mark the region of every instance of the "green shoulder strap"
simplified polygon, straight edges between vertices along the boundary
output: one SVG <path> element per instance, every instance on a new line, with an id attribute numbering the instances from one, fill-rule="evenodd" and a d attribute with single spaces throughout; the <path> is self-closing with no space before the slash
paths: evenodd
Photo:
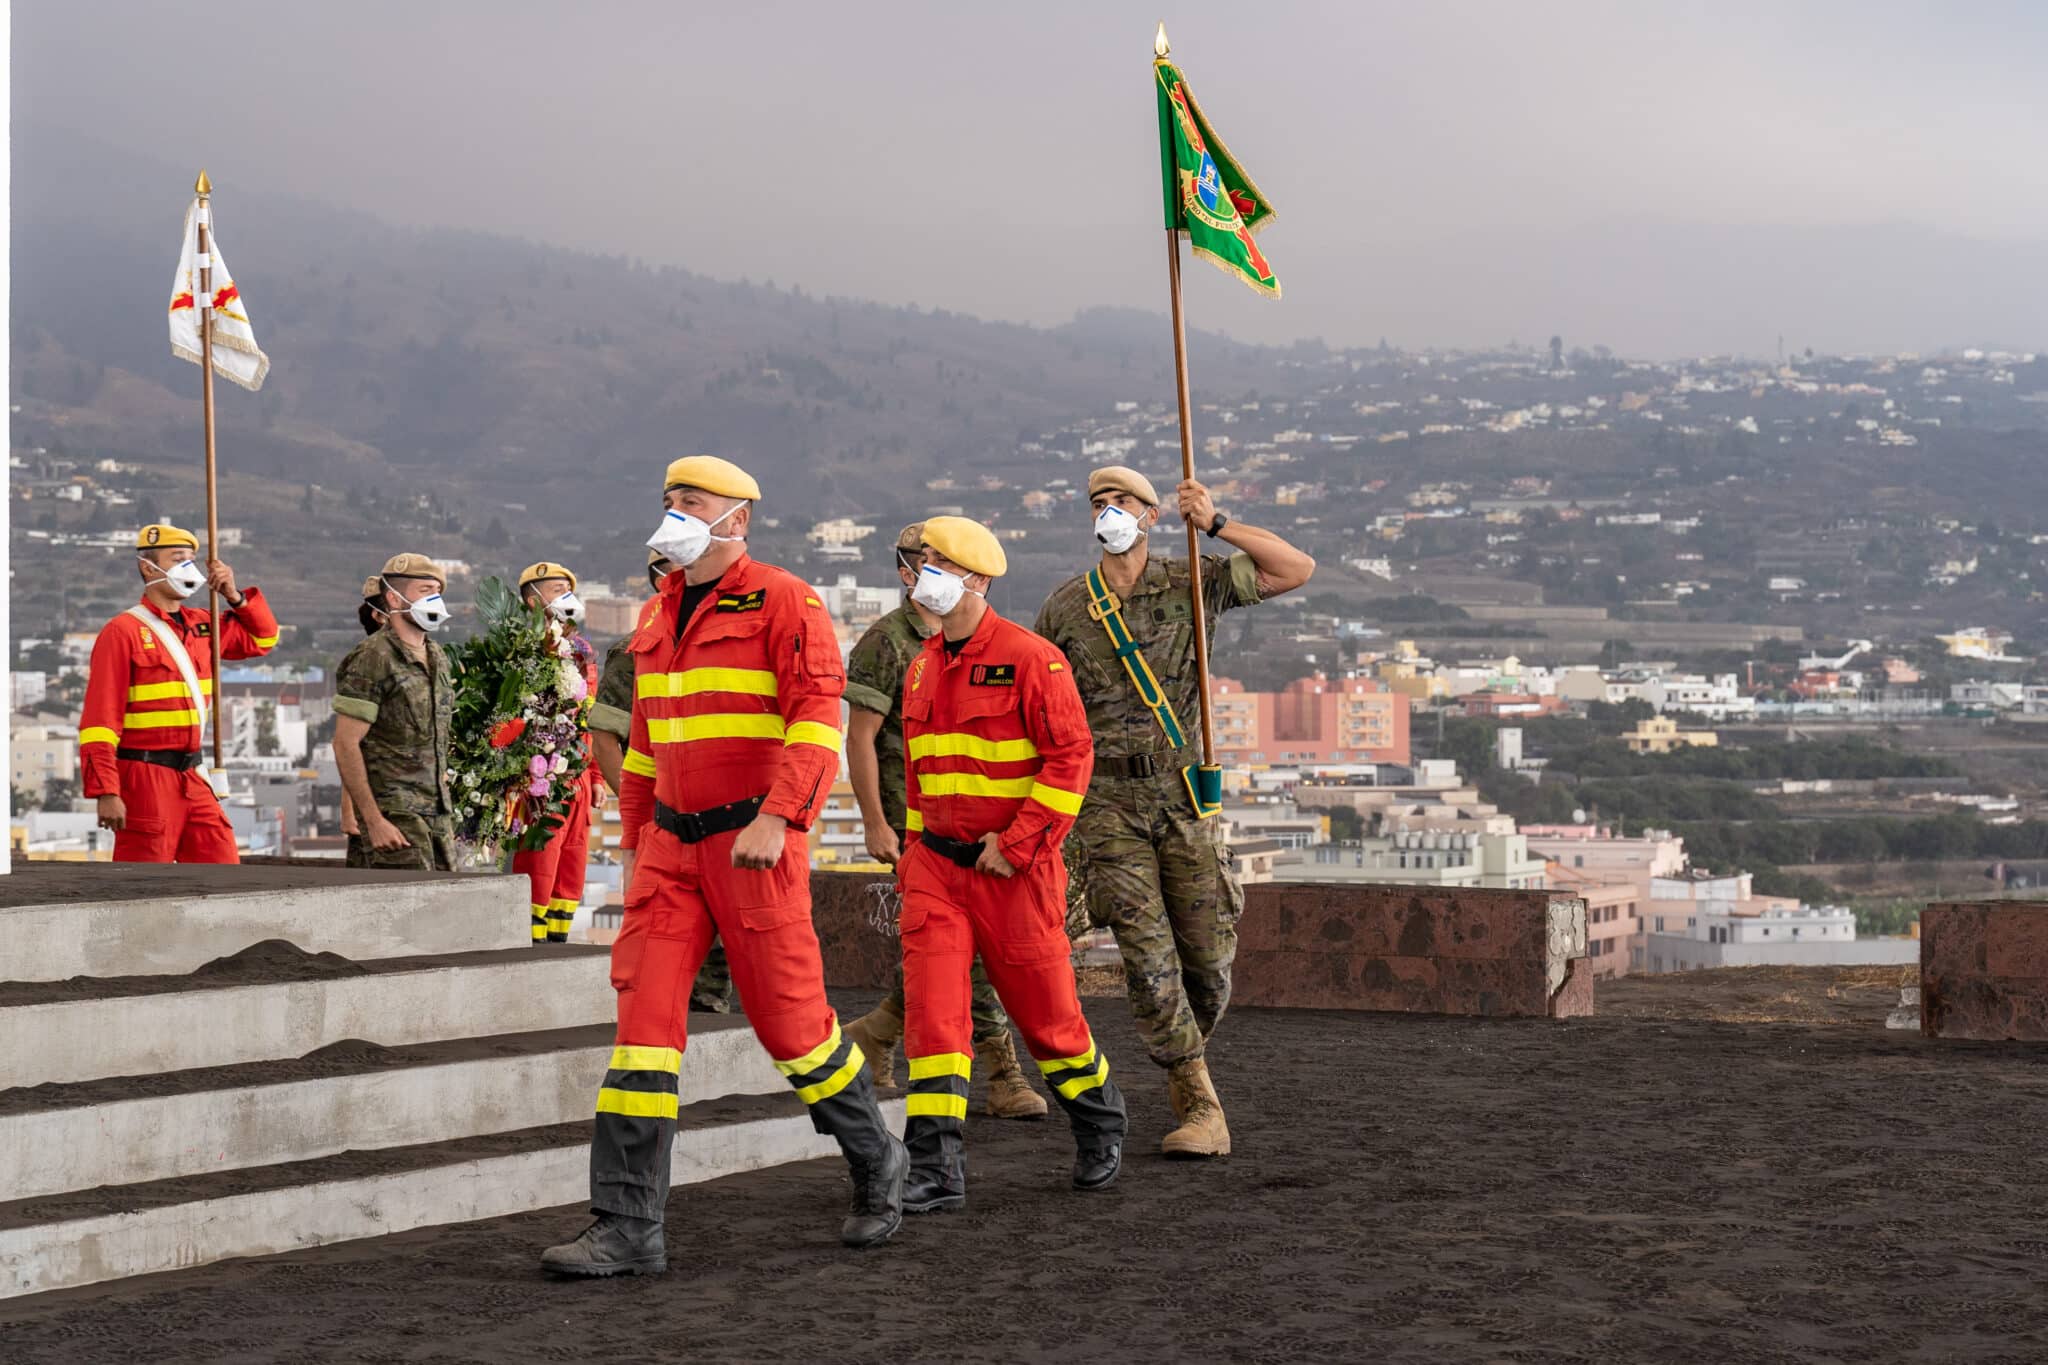
<path id="1" fill-rule="evenodd" d="M 1171 746 L 1178 749 L 1187 743 L 1180 724 L 1153 671 L 1123 619 L 1120 599 L 1109 590 L 1098 566 L 1090 570 L 1086 579 L 1090 596 L 1089 614 L 1103 626 L 1115 652 L 1137 691 L 1142 703 L 1148 708 Z M 1182 770 L 1194 811 L 1199 818 L 1208 818 L 1220 812 L 1220 776 L 1193 765 Z"/>

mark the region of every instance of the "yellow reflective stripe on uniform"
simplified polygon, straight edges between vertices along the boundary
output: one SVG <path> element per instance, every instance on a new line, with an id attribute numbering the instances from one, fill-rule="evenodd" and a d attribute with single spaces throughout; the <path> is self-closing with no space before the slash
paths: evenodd
<path id="1" fill-rule="evenodd" d="M 126 693 L 130 702 L 174 699 L 187 700 L 192 695 L 183 680 L 131 686 Z M 212 679 L 200 679 L 201 694 L 209 697 L 213 690 Z"/>
<path id="2" fill-rule="evenodd" d="M 784 721 L 778 715 L 762 713 L 714 713 L 672 718 L 649 718 L 647 725 L 650 741 L 656 744 L 683 743 L 717 739 L 762 739 L 783 740 L 785 731 Z"/>
<path id="3" fill-rule="evenodd" d="M 725 692 L 772 697 L 778 696 L 777 678 L 773 671 L 722 667 L 699 667 L 678 672 L 642 674 L 636 680 L 636 695 L 641 698 L 676 698 L 715 692 Z"/>
<path id="4" fill-rule="evenodd" d="M 1092 1046 L 1088 1053 L 1070 1057 L 1039 1060 L 1037 1065 L 1043 1074 L 1049 1075 L 1062 1070 L 1076 1070 L 1090 1066 L 1097 1059 L 1097 1050 Z"/>
<path id="5" fill-rule="evenodd" d="M 119 736 L 116 731 L 103 727 L 86 727 L 79 732 L 79 741 L 81 745 L 96 743 L 118 744 Z"/>
<path id="6" fill-rule="evenodd" d="M 906 1098 L 906 1117 L 911 1118 L 923 1116 L 964 1120 L 967 1114 L 968 1102 L 967 1097 L 953 1094 L 913 1093 Z"/>
<path id="7" fill-rule="evenodd" d="M 1078 1077 L 1057 1085 L 1055 1089 L 1060 1096 L 1070 1100 L 1076 1098 L 1084 1091 L 1098 1087 L 1107 1080 L 1109 1073 L 1109 1065 L 1106 1058 L 1102 1058 L 1098 1067 L 1092 1075 Z"/>
<path id="8" fill-rule="evenodd" d="M 807 1105 L 828 1099 L 842 1091 L 866 1065 L 866 1058 L 857 1045 L 848 1047 L 849 1056 L 839 1069 L 824 1080 L 811 1085 L 797 1088 L 796 1093 L 799 1099 Z"/>
<path id="9" fill-rule="evenodd" d="M 948 732 L 922 735 L 911 738 L 908 745 L 908 756 L 913 760 L 942 757 L 964 757 L 986 762 L 1004 762 L 1027 761 L 1039 757 L 1039 751 L 1030 739 L 991 740 L 967 733 Z"/>
<path id="10" fill-rule="evenodd" d="M 674 1074 L 679 1072 L 681 1053 L 678 1049 L 648 1046 L 624 1045 L 613 1048 L 608 1069 L 627 1071 L 658 1071 Z"/>
<path id="11" fill-rule="evenodd" d="M 1074 815 L 1080 811 L 1084 799 L 1083 794 L 1065 790 L 1034 781 L 1028 793 L 1029 798 L 1061 814 Z"/>
<path id="12" fill-rule="evenodd" d="M 909 808 L 906 812 L 906 832 L 922 832 L 925 828 L 921 810 L 914 808 Z"/>
<path id="13" fill-rule="evenodd" d="M 270 636 L 266 637 L 252 637 L 253 644 L 258 648 L 267 649 L 274 647 L 279 641 L 280 636 Z"/>
<path id="14" fill-rule="evenodd" d="M 649 778 L 656 777 L 656 766 L 652 757 L 637 750 L 629 748 L 622 762 L 623 771 Z"/>
<path id="15" fill-rule="evenodd" d="M 595 1112 L 616 1114 L 631 1117 L 676 1119 L 679 1105 L 678 1095 L 671 1093 L 643 1092 L 606 1087 L 599 1090 Z"/>
<path id="16" fill-rule="evenodd" d="M 909 1074 L 912 1082 L 942 1076 L 957 1076 L 964 1079 L 971 1077 L 971 1059 L 968 1055 L 959 1053 L 942 1053 L 908 1058 Z"/>
<path id="17" fill-rule="evenodd" d="M 788 727 L 785 739 L 785 747 L 800 744 L 811 744 L 828 749 L 836 754 L 841 751 L 841 735 L 836 725 L 805 721 L 792 724 Z"/>
<path id="18" fill-rule="evenodd" d="M 1029 776 L 1014 778 L 997 779 L 974 773 L 919 773 L 919 790 L 923 796 L 958 796 L 1004 798 L 1021 798 L 1030 794 L 1036 780 Z"/>
<path id="19" fill-rule="evenodd" d="M 200 713 L 196 710 L 177 710 L 175 711 L 135 712 L 126 713 L 123 718 L 124 728 L 128 730 L 170 728 L 196 725 L 200 723 Z"/>
<path id="20" fill-rule="evenodd" d="M 838 1046 L 842 1038 L 840 1026 L 835 1018 L 831 1031 L 826 1039 L 810 1051 L 795 1059 L 774 1061 L 774 1065 L 786 1076 L 793 1076 L 813 1071 L 824 1064 Z"/>

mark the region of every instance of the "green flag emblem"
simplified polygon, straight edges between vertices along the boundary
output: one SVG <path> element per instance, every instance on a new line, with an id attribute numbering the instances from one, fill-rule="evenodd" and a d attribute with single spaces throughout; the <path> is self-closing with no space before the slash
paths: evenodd
<path id="1" fill-rule="evenodd" d="M 1177 67 L 1163 58 L 1155 62 L 1156 86 L 1166 227 L 1186 233 L 1193 250 L 1264 295 L 1280 298 L 1281 288 L 1267 260 L 1252 239 L 1275 215 L 1275 210 L 1229 152 L 1203 114 Z"/>

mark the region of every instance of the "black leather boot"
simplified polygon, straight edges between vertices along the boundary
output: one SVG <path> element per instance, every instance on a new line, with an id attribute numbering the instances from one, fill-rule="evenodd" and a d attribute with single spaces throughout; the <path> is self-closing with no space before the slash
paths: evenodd
<path id="1" fill-rule="evenodd" d="M 1092 1191 L 1105 1189 L 1116 1181 L 1121 1165 L 1121 1140 L 1092 1142 L 1078 1147 L 1073 1174 L 1073 1185 L 1077 1190 Z"/>
<path id="2" fill-rule="evenodd" d="M 575 1240 L 547 1248 L 540 1259 L 543 1270 L 554 1275 L 572 1277 L 603 1277 L 623 1275 L 658 1275 L 667 1271 L 663 1224 L 659 1221 L 603 1212 Z"/>
<path id="3" fill-rule="evenodd" d="M 918 1145 L 904 1193 L 904 1210 L 911 1214 L 952 1211 L 963 1207 L 966 1201 L 966 1176 L 963 1139 L 958 1132 L 944 1132 L 926 1136 Z"/>
<path id="4" fill-rule="evenodd" d="M 866 1248 L 886 1242 L 901 1226 L 905 1205 L 905 1187 L 910 1163 L 908 1154 L 901 1142 L 890 1136 L 884 1153 L 878 1162 L 856 1158 L 849 1163 L 854 1192 L 850 1211 L 842 1226 L 842 1243 L 851 1248 Z"/>

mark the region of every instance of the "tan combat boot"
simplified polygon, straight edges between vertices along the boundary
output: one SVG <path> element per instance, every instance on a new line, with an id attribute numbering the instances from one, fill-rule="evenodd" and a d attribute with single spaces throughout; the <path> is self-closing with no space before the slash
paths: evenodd
<path id="1" fill-rule="evenodd" d="M 1031 1088 L 1018 1062 L 1011 1033 L 1006 1031 L 984 1043 L 979 1049 L 989 1060 L 987 1114 L 1004 1119 L 1040 1119 L 1048 1114 L 1048 1102 Z"/>
<path id="2" fill-rule="evenodd" d="M 843 1027 L 843 1034 L 852 1040 L 867 1058 L 873 1085 L 879 1089 L 894 1089 L 894 1051 L 903 1034 L 904 1018 L 884 1001 L 866 1015 Z"/>
<path id="3" fill-rule="evenodd" d="M 1181 1124 L 1162 1140 L 1162 1153 L 1169 1158 L 1198 1159 L 1226 1155 L 1230 1152 L 1230 1138 L 1223 1111 L 1209 1076 L 1205 1060 L 1198 1058 L 1176 1063 L 1169 1071 L 1169 1092 L 1174 1114 Z"/>

